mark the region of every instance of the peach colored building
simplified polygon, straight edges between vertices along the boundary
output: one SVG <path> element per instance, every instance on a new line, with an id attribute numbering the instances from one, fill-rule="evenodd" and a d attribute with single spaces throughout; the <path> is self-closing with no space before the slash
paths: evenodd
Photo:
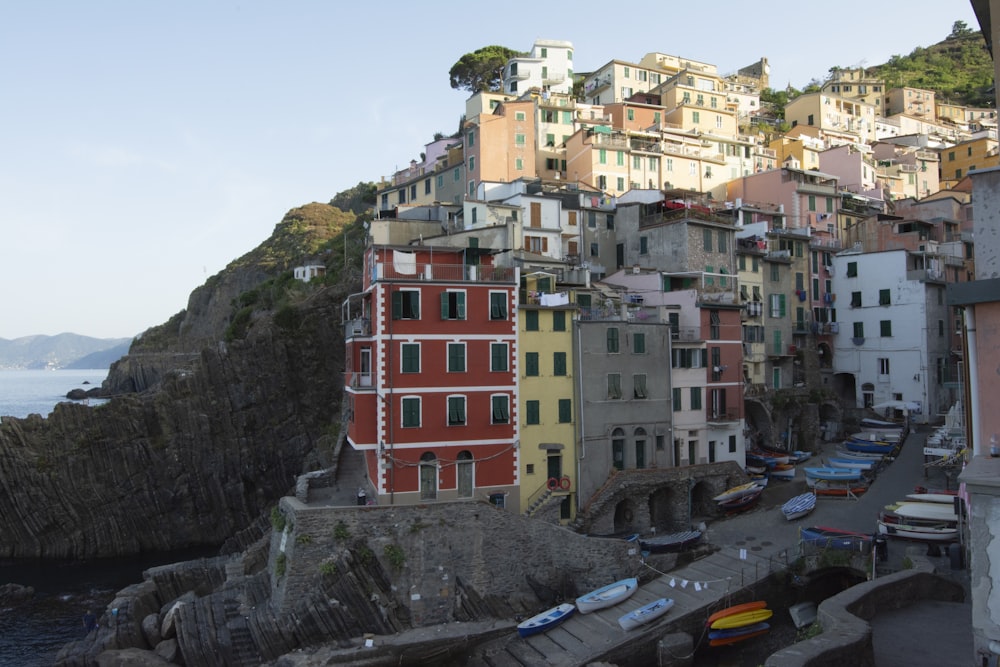
<path id="1" fill-rule="evenodd" d="M 492 114 L 481 114 L 464 125 L 466 196 L 476 197 L 477 186 L 485 181 L 513 181 L 526 176 L 534 176 L 536 172 L 536 150 L 535 103 L 531 99 L 502 102 Z"/>

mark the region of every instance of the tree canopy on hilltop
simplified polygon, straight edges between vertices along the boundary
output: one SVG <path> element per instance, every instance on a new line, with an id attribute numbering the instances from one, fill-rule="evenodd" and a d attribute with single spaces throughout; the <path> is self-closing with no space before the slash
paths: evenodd
<path id="1" fill-rule="evenodd" d="M 359 182 L 356 186 L 337 193 L 329 204 L 346 212 L 352 212 L 357 215 L 369 212 L 376 202 L 376 187 L 374 183 Z"/>
<path id="2" fill-rule="evenodd" d="M 451 67 L 449 74 L 451 88 L 458 90 L 466 90 L 472 93 L 484 91 L 497 91 L 501 89 L 503 69 L 509 59 L 522 54 L 517 51 L 500 45 L 490 45 L 465 54 Z"/>

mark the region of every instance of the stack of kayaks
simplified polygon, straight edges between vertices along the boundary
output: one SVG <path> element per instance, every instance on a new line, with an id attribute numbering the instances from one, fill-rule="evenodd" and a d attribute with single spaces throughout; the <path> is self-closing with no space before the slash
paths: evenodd
<path id="1" fill-rule="evenodd" d="M 767 608 L 766 601 L 755 601 L 729 607 L 713 614 L 707 619 L 709 645 L 714 647 L 737 643 L 767 633 L 770 626 L 766 621 L 773 615 L 773 611 Z"/>

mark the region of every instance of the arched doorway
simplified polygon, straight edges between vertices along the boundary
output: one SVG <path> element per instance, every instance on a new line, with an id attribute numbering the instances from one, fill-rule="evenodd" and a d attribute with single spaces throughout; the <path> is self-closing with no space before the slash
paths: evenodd
<path id="1" fill-rule="evenodd" d="M 644 428 L 639 427 L 634 430 L 635 462 L 635 467 L 641 469 L 646 467 L 646 432 Z"/>
<path id="2" fill-rule="evenodd" d="M 615 507 L 614 514 L 614 533 L 621 533 L 634 532 L 637 524 L 637 514 L 635 505 L 631 499 L 626 498 L 618 502 Z"/>
<path id="3" fill-rule="evenodd" d="M 625 464 L 625 433 L 623 429 L 619 428 L 615 428 L 612 432 L 611 436 L 612 462 L 614 468 L 618 470 L 624 470 Z"/>
<path id="4" fill-rule="evenodd" d="M 420 495 L 420 500 L 434 500 L 437 498 L 438 482 L 438 463 L 436 455 L 432 452 L 428 451 L 423 454 L 420 459 L 419 473 Z"/>

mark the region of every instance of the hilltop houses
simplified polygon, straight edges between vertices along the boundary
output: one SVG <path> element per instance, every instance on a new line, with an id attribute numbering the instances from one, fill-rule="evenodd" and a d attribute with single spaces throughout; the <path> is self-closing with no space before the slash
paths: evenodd
<path id="1" fill-rule="evenodd" d="M 614 58 L 588 74 L 574 74 L 574 46 L 568 41 L 540 40 L 505 65 L 501 90 L 470 95 L 460 132 L 425 143 L 419 160 L 380 182 L 365 257 L 363 290 L 345 303 L 347 443 L 363 455 L 374 501 L 391 504 L 479 499 L 552 522 L 588 526 L 594 511 L 615 512 L 614 525 L 632 525 L 618 516 L 638 501 L 622 480 L 691 479 L 745 467 L 747 450 L 760 446 L 807 449 L 818 437 L 836 437 L 880 402 L 907 401 L 917 422 L 933 422 L 963 396 L 957 377 L 964 342 L 955 333 L 962 316 L 945 299 L 947 286 L 972 276 L 971 205 L 961 179 L 995 159 L 995 126 L 969 123 L 966 110 L 940 104 L 931 91 L 890 87 L 861 68 L 834 71 L 817 92 L 796 96 L 784 109 L 788 132 L 760 131 L 767 115 L 759 96 L 771 73 L 766 58 L 731 75 L 704 61 L 654 52 L 635 60 Z M 686 486 L 674 495 L 688 503 Z"/>

